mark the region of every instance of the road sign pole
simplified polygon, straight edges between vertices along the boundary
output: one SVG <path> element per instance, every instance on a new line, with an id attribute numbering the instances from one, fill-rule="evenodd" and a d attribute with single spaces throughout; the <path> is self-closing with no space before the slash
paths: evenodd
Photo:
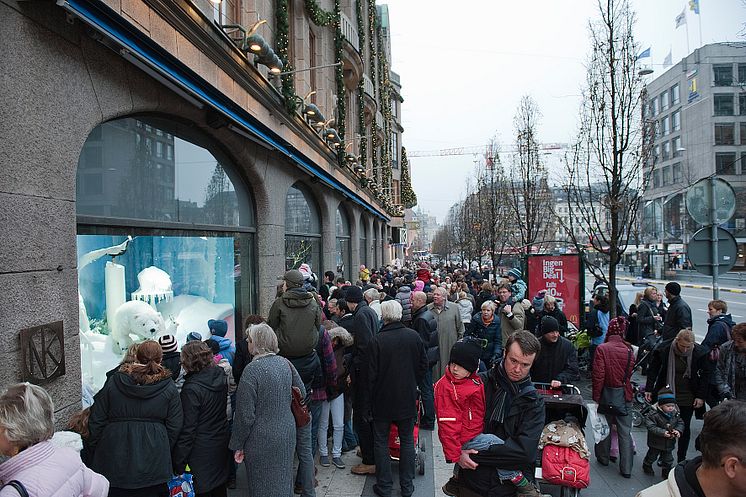
<path id="1" fill-rule="evenodd" d="M 719 264 L 718 241 L 718 225 L 716 217 L 717 215 L 717 202 L 715 188 L 716 177 L 713 175 L 710 180 L 711 196 L 711 220 L 712 224 L 711 229 L 711 239 L 712 247 L 711 251 L 712 255 L 712 284 L 713 300 L 719 300 Z"/>

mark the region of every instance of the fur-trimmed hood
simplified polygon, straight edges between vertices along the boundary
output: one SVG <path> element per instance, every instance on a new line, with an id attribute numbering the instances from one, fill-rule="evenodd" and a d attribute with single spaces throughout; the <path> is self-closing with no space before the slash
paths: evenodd
<path id="1" fill-rule="evenodd" d="M 351 334 L 344 328 L 340 326 L 338 326 L 328 331 L 329 339 L 333 344 L 335 337 L 342 347 L 348 347 L 353 344 L 354 340 Z"/>

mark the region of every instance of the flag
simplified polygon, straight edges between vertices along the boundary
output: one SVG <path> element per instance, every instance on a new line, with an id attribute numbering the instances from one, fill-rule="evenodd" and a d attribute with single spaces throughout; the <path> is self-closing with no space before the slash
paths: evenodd
<path id="1" fill-rule="evenodd" d="M 684 9 L 675 19 L 675 28 L 677 28 L 681 26 L 682 25 L 686 24 L 686 9 Z"/>
<path id="2" fill-rule="evenodd" d="M 695 13 L 695 14 L 699 14 L 700 13 L 699 6 L 699 0 L 689 0 L 689 9 Z"/>
<path id="3" fill-rule="evenodd" d="M 664 58 L 663 63 L 663 69 L 672 65 L 672 51 L 670 50 L 667 56 Z"/>
<path id="4" fill-rule="evenodd" d="M 650 47 L 638 54 L 637 60 L 644 58 L 650 57 L 651 53 L 651 49 Z"/>

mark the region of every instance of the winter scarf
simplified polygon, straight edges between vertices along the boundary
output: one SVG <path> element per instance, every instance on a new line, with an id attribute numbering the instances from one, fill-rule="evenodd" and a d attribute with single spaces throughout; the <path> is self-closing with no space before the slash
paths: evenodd
<path id="1" fill-rule="evenodd" d="M 668 356 L 667 375 L 666 379 L 669 387 L 674 395 L 676 394 L 675 389 L 675 366 L 676 356 L 682 356 L 686 358 L 687 366 L 683 378 L 687 379 L 691 377 L 691 371 L 692 359 L 694 347 L 690 348 L 687 353 L 683 354 L 679 352 L 674 340 L 671 344 Z"/>
<path id="2" fill-rule="evenodd" d="M 509 411 L 513 401 L 520 393 L 525 392 L 527 387 L 533 388 L 530 375 L 518 382 L 514 382 L 509 379 L 504 368 L 504 360 L 501 360 L 495 367 L 495 379 L 497 384 L 497 388 L 492 400 L 490 408 L 491 409 L 490 422 L 495 423 L 503 423 L 506 415 Z"/>
<path id="3" fill-rule="evenodd" d="M 482 323 L 483 323 L 485 327 L 487 327 L 492 324 L 493 321 L 495 316 L 493 312 L 491 319 L 490 317 L 489 321 L 485 321 L 483 314 L 481 317 Z"/>

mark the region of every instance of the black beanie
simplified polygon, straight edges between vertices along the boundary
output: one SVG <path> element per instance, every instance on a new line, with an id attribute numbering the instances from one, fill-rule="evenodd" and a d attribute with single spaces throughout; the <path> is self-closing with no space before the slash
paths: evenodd
<path id="1" fill-rule="evenodd" d="M 559 331 L 559 324 L 556 318 L 549 316 L 544 316 L 541 321 L 541 334 L 543 335 L 550 332 Z"/>
<path id="2" fill-rule="evenodd" d="M 454 344 L 450 352 L 449 362 L 454 363 L 462 367 L 471 373 L 476 372 L 479 367 L 479 362 L 482 350 L 476 342 L 470 340 L 468 341 L 459 341 Z"/>

